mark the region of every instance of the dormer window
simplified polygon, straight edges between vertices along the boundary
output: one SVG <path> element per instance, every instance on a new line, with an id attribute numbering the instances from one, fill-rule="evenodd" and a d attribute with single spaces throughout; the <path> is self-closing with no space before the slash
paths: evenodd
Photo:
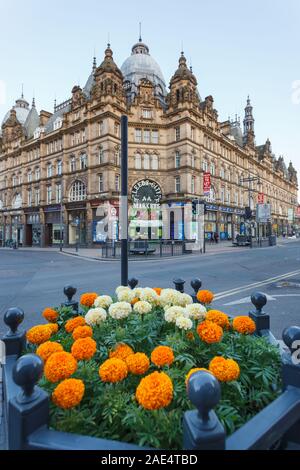
<path id="1" fill-rule="evenodd" d="M 58 117 L 54 122 L 53 128 L 55 129 L 53 130 L 56 130 L 62 127 L 63 119 L 60 117 Z"/>
<path id="2" fill-rule="evenodd" d="M 39 138 L 41 133 L 41 129 L 38 127 L 34 132 L 34 139 L 38 139 Z"/>

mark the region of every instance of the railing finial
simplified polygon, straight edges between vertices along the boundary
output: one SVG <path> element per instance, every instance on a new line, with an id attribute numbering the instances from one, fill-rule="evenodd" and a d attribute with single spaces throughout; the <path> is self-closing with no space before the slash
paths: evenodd
<path id="1" fill-rule="evenodd" d="M 19 308 L 15 307 L 7 310 L 4 316 L 4 321 L 6 325 L 10 328 L 6 336 L 15 336 L 18 330 L 19 325 L 23 322 L 24 318 L 24 311 Z"/>
<path id="2" fill-rule="evenodd" d="M 13 368 L 12 374 L 14 382 L 22 388 L 23 392 L 17 398 L 19 403 L 29 403 L 35 400 L 39 394 L 38 390 L 35 386 L 41 378 L 43 374 L 43 363 L 42 359 L 38 356 L 34 354 L 28 354 L 19 358 L 15 364 Z"/>

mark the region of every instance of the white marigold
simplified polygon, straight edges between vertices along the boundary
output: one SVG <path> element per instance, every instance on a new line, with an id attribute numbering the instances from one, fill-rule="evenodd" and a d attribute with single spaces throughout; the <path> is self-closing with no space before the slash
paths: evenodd
<path id="1" fill-rule="evenodd" d="M 168 305 L 178 305 L 178 302 L 181 295 L 182 294 L 174 289 L 163 289 L 160 296 L 160 301 L 161 305 L 165 306 Z"/>
<path id="2" fill-rule="evenodd" d="M 117 295 L 122 291 L 131 291 L 131 289 L 127 286 L 120 286 L 118 287 L 117 287 L 115 291 L 116 295 Z"/>
<path id="3" fill-rule="evenodd" d="M 90 326 L 95 326 L 100 324 L 105 321 L 107 317 L 107 313 L 104 309 L 99 307 L 100 308 L 95 308 L 91 309 L 86 313 L 85 318 L 86 323 Z"/>
<path id="4" fill-rule="evenodd" d="M 152 306 L 149 302 L 145 301 L 139 301 L 134 305 L 133 309 L 135 312 L 140 314 L 143 315 L 151 312 L 153 307 Z"/>
<path id="5" fill-rule="evenodd" d="M 118 320 L 123 319 L 128 317 L 132 311 L 132 308 L 130 303 L 126 302 L 116 302 L 109 307 L 109 313 L 111 317 Z"/>
<path id="6" fill-rule="evenodd" d="M 135 296 L 134 292 L 130 289 L 128 290 L 123 290 L 119 291 L 117 295 L 119 303 L 120 302 L 124 302 L 131 303 L 135 297 Z"/>
<path id="7" fill-rule="evenodd" d="M 140 294 L 140 299 L 141 301 L 145 301 L 155 305 L 158 305 L 160 301 L 160 299 L 158 295 L 152 288 L 147 288 L 147 287 L 143 289 L 142 290 Z"/>
<path id="8" fill-rule="evenodd" d="M 102 296 L 97 297 L 94 303 L 95 308 L 96 307 L 100 307 L 106 309 L 113 303 L 113 301 L 111 297 L 106 295 L 102 295 Z"/>
<path id="9" fill-rule="evenodd" d="M 191 296 L 185 293 L 180 293 L 180 295 L 178 297 L 178 301 L 177 301 L 179 306 L 186 307 L 188 305 L 193 304 L 193 300 Z"/>
<path id="10" fill-rule="evenodd" d="M 143 289 L 141 287 L 137 287 L 133 289 L 134 294 L 135 298 L 139 298 L 140 300 L 141 293 Z"/>
<path id="11" fill-rule="evenodd" d="M 207 311 L 205 307 L 203 305 L 199 304 L 191 304 L 193 305 L 188 305 L 185 309 L 186 316 L 187 316 L 192 319 L 201 321 L 205 320 Z"/>
<path id="12" fill-rule="evenodd" d="M 176 326 L 181 329 L 185 330 L 189 330 L 193 327 L 193 323 L 191 319 L 184 316 L 181 316 L 176 319 Z"/>
<path id="13" fill-rule="evenodd" d="M 185 312 L 185 310 L 183 307 L 177 306 L 173 306 L 166 310 L 164 317 L 167 322 L 172 323 L 176 323 L 176 319 L 179 317 L 184 316 Z"/>

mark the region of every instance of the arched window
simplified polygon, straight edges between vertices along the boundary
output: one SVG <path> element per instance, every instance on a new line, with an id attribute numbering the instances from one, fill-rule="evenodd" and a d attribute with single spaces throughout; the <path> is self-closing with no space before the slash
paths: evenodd
<path id="1" fill-rule="evenodd" d="M 158 159 L 157 155 L 153 155 L 152 158 L 152 165 L 151 165 L 153 170 L 158 170 Z"/>
<path id="2" fill-rule="evenodd" d="M 76 170 L 76 160 L 75 156 L 71 156 L 70 163 L 70 172 L 75 172 Z"/>
<path id="3" fill-rule="evenodd" d="M 13 200 L 13 201 L 12 205 L 13 209 L 18 209 L 22 207 L 22 198 L 20 194 L 16 194 Z"/>
<path id="4" fill-rule="evenodd" d="M 135 157 L 135 169 L 141 169 L 142 165 L 141 164 L 141 156 L 140 154 L 136 154 Z"/>
<path id="5" fill-rule="evenodd" d="M 150 168 L 150 158 L 148 154 L 145 154 L 144 157 L 144 168 L 145 170 L 149 170 Z"/>
<path id="6" fill-rule="evenodd" d="M 83 170 L 87 168 L 87 155 L 84 153 L 80 155 L 80 169 Z"/>
<path id="7" fill-rule="evenodd" d="M 75 201 L 81 201 L 86 199 L 86 186 L 82 181 L 78 180 L 77 180 L 72 184 L 69 195 L 69 200 L 70 202 Z"/>

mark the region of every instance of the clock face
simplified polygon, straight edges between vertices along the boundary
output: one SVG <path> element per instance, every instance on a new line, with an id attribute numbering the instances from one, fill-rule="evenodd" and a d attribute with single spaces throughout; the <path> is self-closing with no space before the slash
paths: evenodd
<path id="1" fill-rule="evenodd" d="M 142 208 L 156 208 L 160 203 L 162 196 L 162 192 L 160 186 L 154 181 L 147 179 L 138 182 L 134 185 L 131 194 L 132 200 L 135 207 Z"/>

